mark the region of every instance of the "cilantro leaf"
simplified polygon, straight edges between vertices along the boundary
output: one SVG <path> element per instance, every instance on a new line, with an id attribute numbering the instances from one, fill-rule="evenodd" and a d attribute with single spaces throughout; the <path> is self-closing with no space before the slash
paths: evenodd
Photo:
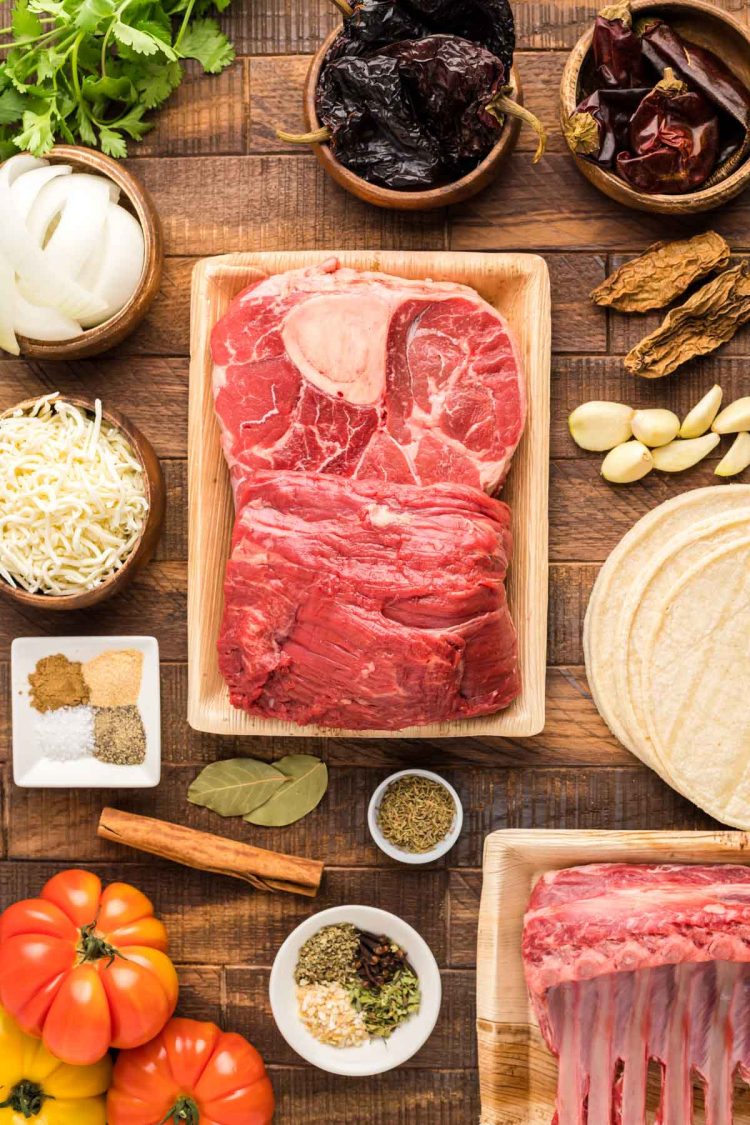
<path id="1" fill-rule="evenodd" d="M 48 110 L 43 113 L 24 111 L 22 118 L 22 132 L 13 138 L 16 145 L 22 150 L 26 150 L 36 156 L 42 156 L 54 145 L 54 137 L 52 121 L 53 106 L 51 102 Z"/>
<path id="2" fill-rule="evenodd" d="M 185 76 L 181 59 L 196 59 L 208 73 L 218 73 L 232 62 L 235 50 L 209 13 L 225 10 L 231 0 L 10 0 L 12 26 L 0 56 L 0 153 L 3 158 L 21 148 L 42 156 L 59 137 L 70 143 L 83 142 L 116 157 L 126 156 L 128 139 L 140 140 L 153 125 L 146 115 L 167 100 Z"/>
<path id="3" fill-rule="evenodd" d="M 38 16 L 28 9 L 28 0 L 17 0 L 12 12 L 12 28 L 14 36 L 18 39 L 35 39 L 41 34 L 42 26 Z"/>
<path id="4" fill-rule="evenodd" d="M 233 46 L 221 31 L 216 21 L 212 19 L 195 19 L 181 39 L 180 52 L 184 57 L 198 60 L 206 72 L 216 74 L 222 71 L 234 61 L 235 51 Z"/>
<path id="5" fill-rule="evenodd" d="M 104 20 L 111 19 L 115 12 L 116 8 L 115 0 L 83 0 L 75 19 L 75 25 L 78 29 L 93 33 Z"/>
<path id="6" fill-rule="evenodd" d="M 101 127 L 99 131 L 99 138 L 102 151 L 106 154 L 114 158 L 125 158 L 127 155 L 127 146 L 125 140 L 115 130 L 105 127 Z"/>
<path id="7" fill-rule="evenodd" d="M 13 124 L 21 120 L 24 111 L 27 107 L 27 99 L 11 86 L 0 95 L 0 125 L 9 124 Z"/>

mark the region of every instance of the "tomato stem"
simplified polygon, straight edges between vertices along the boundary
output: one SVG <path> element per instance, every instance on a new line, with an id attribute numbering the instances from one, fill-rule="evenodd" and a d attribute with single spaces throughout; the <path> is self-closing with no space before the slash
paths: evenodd
<path id="1" fill-rule="evenodd" d="M 175 1125 L 182 1123 L 186 1125 L 199 1125 L 200 1117 L 200 1111 L 194 1100 L 186 1095 L 181 1095 L 166 1115 L 158 1125 L 167 1125 L 171 1122 Z"/>
<path id="2" fill-rule="evenodd" d="M 41 1086 L 27 1079 L 23 1079 L 13 1087 L 8 1098 L 0 1104 L 0 1108 L 10 1108 L 16 1113 L 22 1114 L 26 1120 L 37 1116 L 41 1113 L 44 1100 L 54 1100 L 54 1096 L 46 1094 Z"/>
<path id="3" fill-rule="evenodd" d="M 77 950 L 82 963 L 96 961 L 108 957 L 110 966 L 118 955 L 118 951 L 96 934 L 96 924 L 95 922 L 81 928 L 80 935 L 80 943 Z"/>

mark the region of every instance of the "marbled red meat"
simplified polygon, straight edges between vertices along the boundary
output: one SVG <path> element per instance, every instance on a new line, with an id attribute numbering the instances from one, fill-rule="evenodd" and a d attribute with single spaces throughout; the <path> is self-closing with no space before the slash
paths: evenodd
<path id="1" fill-rule="evenodd" d="M 734 1079 L 750 1080 L 750 868 L 739 866 L 707 866 L 598 864 L 546 874 L 535 886 L 524 921 L 523 958 L 530 995 L 544 1038 L 559 1060 L 556 1125 L 645 1125 L 648 1061 L 658 1062 L 662 1072 L 661 1099 L 656 1119 L 659 1125 L 691 1125 L 693 1080 L 704 1085 L 705 1125 L 731 1125 Z"/>
<path id="2" fill-rule="evenodd" d="M 225 452 L 235 486 L 259 469 L 308 470 L 361 479 L 379 479 L 400 483 L 458 482 L 493 492 L 500 486 L 523 430 L 526 404 L 524 384 L 514 346 L 503 317 L 471 288 L 448 282 L 417 281 L 339 267 L 333 258 L 321 266 L 279 274 L 260 281 L 238 296 L 213 330 L 214 392 Z"/>
<path id="3" fill-rule="evenodd" d="M 519 691 L 516 633 L 507 608 L 504 580 L 511 551 L 508 507 L 473 488 L 458 484 L 417 485 L 344 478 L 316 473 L 259 471 L 238 490 L 239 509 L 225 581 L 225 609 L 219 644 L 219 661 L 234 705 L 255 715 L 344 729 L 395 729 L 492 712 L 509 704 Z"/>

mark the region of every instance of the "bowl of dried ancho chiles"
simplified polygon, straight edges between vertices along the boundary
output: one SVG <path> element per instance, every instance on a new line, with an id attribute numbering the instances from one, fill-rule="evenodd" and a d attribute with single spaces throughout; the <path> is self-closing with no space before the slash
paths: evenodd
<path id="1" fill-rule="evenodd" d="M 600 11 L 593 28 L 581 38 L 568 59 L 561 84 L 561 123 L 566 140 L 581 172 L 609 197 L 639 210 L 679 214 L 712 210 L 735 196 L 750 183 L 750 30 L 714 4 L 698 0 L 617 0 Z"/>
<path id="2" fill-rule="evenodd" d="M 514 147 L 523 121 L 530 125 L 539 137 L 534 162 L 542 157 L 547 136 L 540 122 L 523 106 L 520 82 L 512 61 L 515 47 L 514 17 L 508 0 L 353 0 L 333 0 L 342 11 L 344 23 L 329 36 L 310 66 L 305 87 L 304 105 L 307 133 L 277 132 L 280 139 L 290 144 L 311 144 L 324 168 L 336 182 L 366 202 L 391 209 L 428 210 L 464 200 L 488 185 Z"/>

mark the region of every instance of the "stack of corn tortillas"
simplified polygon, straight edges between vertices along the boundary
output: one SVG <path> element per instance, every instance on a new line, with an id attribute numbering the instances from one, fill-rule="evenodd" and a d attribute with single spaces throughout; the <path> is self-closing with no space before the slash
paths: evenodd
<path id="1" fill-rule="evenodd" d="M 613 733 L 626 747 L 693 802 L 719 820 L 750 830 L 750 484 L 700 488 L 667 502 L 645 516 L 623 538 L 603 566 L 591 595 L 584 628 L 584 649 L 589 682 L 596 705 Z"/>

